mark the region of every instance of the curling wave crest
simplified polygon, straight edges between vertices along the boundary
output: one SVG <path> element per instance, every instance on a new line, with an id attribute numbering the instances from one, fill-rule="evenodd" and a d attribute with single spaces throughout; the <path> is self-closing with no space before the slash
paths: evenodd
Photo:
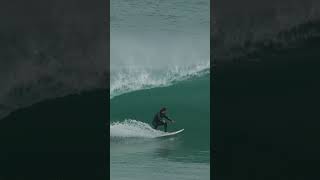
<path id="1" fill-rule="evenodd" d="M 175 66 L 166 71 L 162 72 L 157 72 L 153 70 L 134 68 L 119 71 L 111 74 L 110 99 L 120 95 L 134 91 L 159 87 L 169 86 L 178 82 L 198 77 L 205 75 L 210 73 L 210 62 L 205 62 L 207 63 L 203 63 L 185 67 L 179 67 Z"/>

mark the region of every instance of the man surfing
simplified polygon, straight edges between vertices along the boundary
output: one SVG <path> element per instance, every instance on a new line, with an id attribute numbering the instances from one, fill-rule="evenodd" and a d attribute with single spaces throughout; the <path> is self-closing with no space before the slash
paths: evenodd
<path id="1" fill-rule="evenodd" d="M 166 133 L 167 131 L 167 123 L 164 119 L 168 120 L 173 123 L 176 121 L 169 119 L 166 115 L 166 108 L 164 107 L 162 108 L 161 108 L 159 112 L 155 114 L 154 118 L 152 122 L 152 126 L 153 124 L 154 129 L 157 129 L 158 126 L 164 126 L 164 129 Z"/>

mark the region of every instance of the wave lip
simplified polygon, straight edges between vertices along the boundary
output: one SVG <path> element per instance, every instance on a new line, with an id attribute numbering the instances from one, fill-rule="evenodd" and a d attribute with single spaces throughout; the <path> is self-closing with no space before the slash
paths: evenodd
<path id="1" fill-rule="evenodd" d="M 148 124 L 143 122 L 131 119 L 126 119 L 125 121 L 121 122 L 115 122 L 110 125 L 110 137 L 113 138 L 155 138 L 166 134 L 166 132 L 154 129 Z"/>
<path id="2" fill-rule="evenodd" d="M 111 83 L 110 92 L 110 99 L 120 95 L 128 93 L 139 90 L 148 89 L 159 87 L 164 87 L 186 80 L 202 76 L 210 73 L 210 62 L 209 62 L 194 65 L 185 67 L 174 67 L 170 69 L 163 73 L 158 74 L 151 70 L 142 69 L 132 69 L 124 71 L 121 71 L 113 75 L 114 77 Z"/>

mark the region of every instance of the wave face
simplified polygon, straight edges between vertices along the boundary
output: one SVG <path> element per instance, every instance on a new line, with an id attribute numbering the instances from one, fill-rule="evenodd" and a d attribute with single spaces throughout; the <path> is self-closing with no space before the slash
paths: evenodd
<path id="1" fill-rule="evenodd" d="M 193 179 L 209 179 L 210 143 L 210 74 L 206 74 L 201 76 L 192 78 L 169 86 L 141 90 L 128 93 L 115 97 L 110 100 L 110 117 L 111 123 L 110 127 L 111 169 L 111 179 L 127 176 L 119 173 L 122 168 L 121 162 L 125 161 L 129 161 L 128 165 L 131 167 L 128 171 L 140 178 L 147 178 L 142 176 L 137 172 L 153 173 L 143 167 L 131 166 L 135 159 L 146 165 L 151 163 L 150 167 L 159 168 L 158 163 L 168 163 L 169 169 L 173 168 L 185 175 L 182 179 L 187 179 L 188 172 L 179 168 L 182 166 L 190 166 L 191 169 L 196 169 L 200 166 L 203 168 L 201 172 L 194 172 Z M 150 126 L 154 114 L 163 106 L 168 107 L 168 116 L 177 122 L 168 125 L 168 132 L 185 129 L 180 135 L 165 139 L 154 138 L 164 134 L 163 127 L 159 127 L 156 131 Z M 173 173 L 172 176 L 178 178 Z"/>
<path id="2" fill-rule="evenodd" d="M 187 130 L 183 133 L 188 136 L 198 137 L 202 139 L 209 139 L 209 136 L 205 137 L 209 132 L 209 127 L 208 127 L 210 119 L 210 75 L 208 74 L 202 76 L 189 79 L 167 87 L 159 87 L 151 89 L 147 89 L 133 92 L 121 95 L 110 100 L 110 111 L 111 123 L 110 128 L 111 134 L 111 138 L 118 137 L 128 138 L 133 137 L 152 138 L 162 135 L 162 132 L 153 129 L 150 125 L 154 114 L 158 111 L 160 107 L 165 106 L 168 108 L 169 117 L 177 121 L 175 124 L 168 124 L 168 130 L 171 131 L 178 130 L 183 128 Z"/>
<path id="3" fill-rule="evenodd" d="M 110 122 L 111 143 L 110 147 L 111 179 L 193 179 L 209 179 L 209 163 L 210 155 L 209 151 L 210 93 L 209 81 L 210 63 L 210 0 L 191 1 L 177 0 L 139 0 L 135 1 L 119 0 L 112 0 L 111 4 L 110 53 Z M 177 122 L 169 125 L 167 130 L 170 132 L 184 128 L 186 130 L 177 136 L 163 139 L 157 137 L 164 134 L 162 126 L 156 131 L 149 125 L 154 115 L 163 105 L 169 108 L 168 115 Z"/>

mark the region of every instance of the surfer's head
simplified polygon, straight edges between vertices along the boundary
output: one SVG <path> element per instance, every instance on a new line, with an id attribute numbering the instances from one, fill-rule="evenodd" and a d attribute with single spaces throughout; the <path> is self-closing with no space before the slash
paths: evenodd
<path id="1" fill-rule="evenodd" d="M 164 107 L 160 109 L 160 113 L 166 113 L 166 108 Z"/>

